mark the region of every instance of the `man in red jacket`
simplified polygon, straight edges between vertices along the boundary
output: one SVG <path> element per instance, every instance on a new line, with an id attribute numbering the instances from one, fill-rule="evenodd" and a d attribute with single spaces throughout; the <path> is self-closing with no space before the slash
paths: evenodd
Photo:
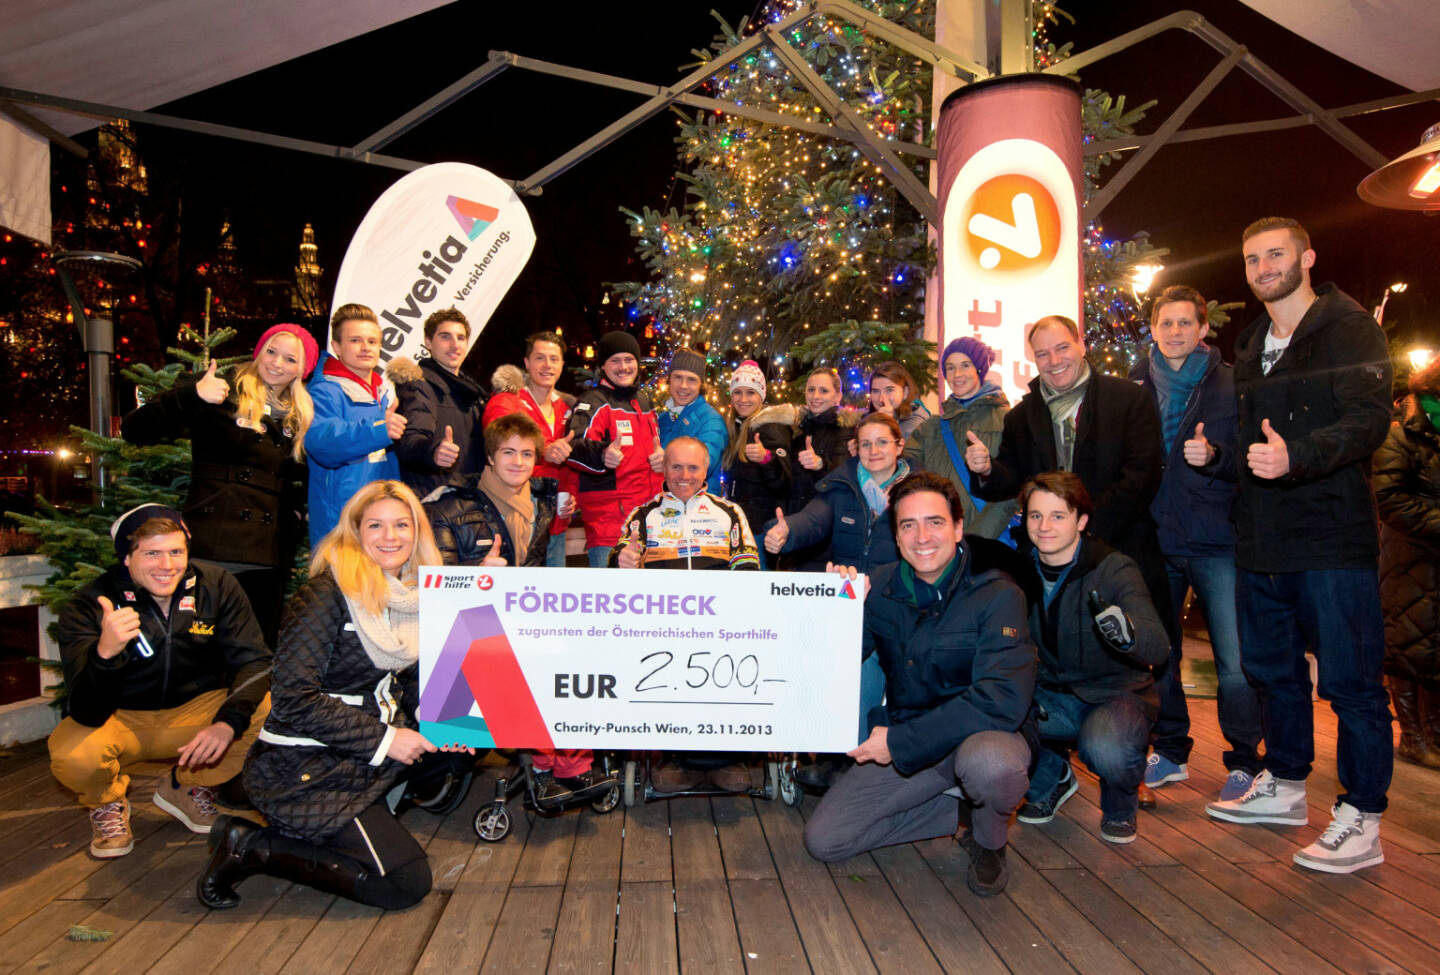
<path id="1" fill-rule="evenodd" d="M 622 330 L 603 334 L 596 344 L 600 373 L 594 385 L 579 398 L 570 418 L 570 432 L 574 434 L 568 464 L 580 473 L 578 499 L 586 530 L 587 554 L 591 567 L 604 567 L 619 537 L 626 514 L 661 490 L 664 458 L 658 426 L 649 398 L 638 389 L 640 349 L 635 338 Z"/>

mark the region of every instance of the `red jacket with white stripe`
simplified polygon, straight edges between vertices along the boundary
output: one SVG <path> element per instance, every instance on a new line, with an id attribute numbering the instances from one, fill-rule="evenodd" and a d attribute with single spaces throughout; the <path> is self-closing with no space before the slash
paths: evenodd
<path id="1" fill-rule="evenodd" d="M 568 466 L 579 472 L 578 501 L 585 525 L 587 547 L 616 544 L 625 518 L 632 509 L 654 497 L 663 488 L 663 475 L 650 469 L 649 458 L 659 440 L 657 420 L 648 397 L 631 386 L 620 390 L 603 378 L 579 397 L 570 415 L 569 428 L 575 434 Z M 623 454 L 620 464 L 613 470 L 604 465 L 603 455 L 612 442 L 620 444 Z"/>

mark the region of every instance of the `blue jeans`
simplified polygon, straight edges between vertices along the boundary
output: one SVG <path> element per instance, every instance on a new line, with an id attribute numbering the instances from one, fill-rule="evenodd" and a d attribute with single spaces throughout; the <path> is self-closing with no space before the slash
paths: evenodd
<path id="1" fill-rule="evenodd" d="M 566 533 L 550 535 L 545 560 L 546 567 L 564 567 L 566 563 Z"/>
<path id="2" fill-rule="evenodd" d="M 1169 664 L 1155 681 L 1161 704 L 1153 735 L 1155 752 L 1180 765 L 1187 761 L 1194 742 L 1189 736 L 1190 722 L 1181 676 L 1182 644 L 1182 612 L 1187 590 L 1193 588 L 1200 602 L 1212 646 L 1218 681 L 1218 714 L 1220 730 L 1230 747 L 1221 756 L 1227 770 L 1243 769 L 1253 775 L 1264 768 L 1257 749 L 1263 735 L 1259 694 L 1243 673 L 1235 598 L 1236 570 L 1232 557 L 1196 557 L 1166 556 L 1166 571 L 1171 595 L 1173 639 Z"/>
<path id="3" fill-rule="evenodd" d="M 1080 757 L 1099 778 L 1102 815 L 1107 819 L 1118 819 L 1134 816 L 1138 808 L 1138 788 L 1143 778 L 1147 748 L 1152 722 L 1140 699 L 1127 693 L 1102 704 L 1090 704 L 1065 691 L 1036 687 L 1034 699 L 1040 713 L 1039 732 L 1043 745 L 1026 796 L 1026 800 L 1037 801 L 1047 798 L 1064 776 L 1068 761 L 1068 750 L 1054 750 L 1052 743 L 1062 745 L 1077 741 Z"/>
<path id="4" fill-rule="evenodd" d="M 596 568 L 600 568 L 607 567 L 612 546 L 599 545 L 587 547 L 587 556 L 589 567 Z"/>
<path id="5" fill-rule="evenodd" d="M 1338 721 L 1337 772 L 1344 793 L 1338 799 L 1363 812 L 1383 813 L 1393 769 L 1393 743 L 1388 698 L 1382 682 L 1384 638 L 1377 569 L 1373 567 L 1264 574 L 1240 570 L 1237 595 L 1245 671 L 1260 691 L 1266 743 L 1265 767 L 1279 779 L 1305 780 L 1314 760 L 1313 715 L 1306 649 L 1317 657 L 1319 697 L 1329 701 Z"/>

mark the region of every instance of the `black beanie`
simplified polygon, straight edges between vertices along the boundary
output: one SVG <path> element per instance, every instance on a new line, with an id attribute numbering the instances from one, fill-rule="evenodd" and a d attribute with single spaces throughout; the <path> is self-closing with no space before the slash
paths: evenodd
<path id="1" fill-rule="evenodd" d="M 612 331 L 602 335 L 597 342 L 597 366 L 602 367 L 608 359 L 617 354 L 628 353 L 634 356 L 638 362 L 641 357 L 641 350 L 638 342 L 629 332 L 619 331 Z"/>
<path id="2" fill-rule="evenodd" d="M 188 540 L 190 536 L 190 532 L 180 512 L 170 507 L 154 503 L 147 503 L 138 506 L 122 514 L 113 522 L 110 530 L 117 555 L 123 561 L 131 552 L 131 537 L 146 522 L 152 519 L 168 519 L 180 525 Z"/>

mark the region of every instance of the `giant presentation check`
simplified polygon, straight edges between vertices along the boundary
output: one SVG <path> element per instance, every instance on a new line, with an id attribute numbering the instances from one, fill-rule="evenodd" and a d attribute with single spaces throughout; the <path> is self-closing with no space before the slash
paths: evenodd
<path id="1" fill-rule="evenodd" d="M 441 568 L 420 569 L 420 730 L 431 742 L 522 748 L 588 748 L 843 752 L 857 745 L 863 581 L 822 574 L 660 570 L 599 571 L 579 568 Z"/>

